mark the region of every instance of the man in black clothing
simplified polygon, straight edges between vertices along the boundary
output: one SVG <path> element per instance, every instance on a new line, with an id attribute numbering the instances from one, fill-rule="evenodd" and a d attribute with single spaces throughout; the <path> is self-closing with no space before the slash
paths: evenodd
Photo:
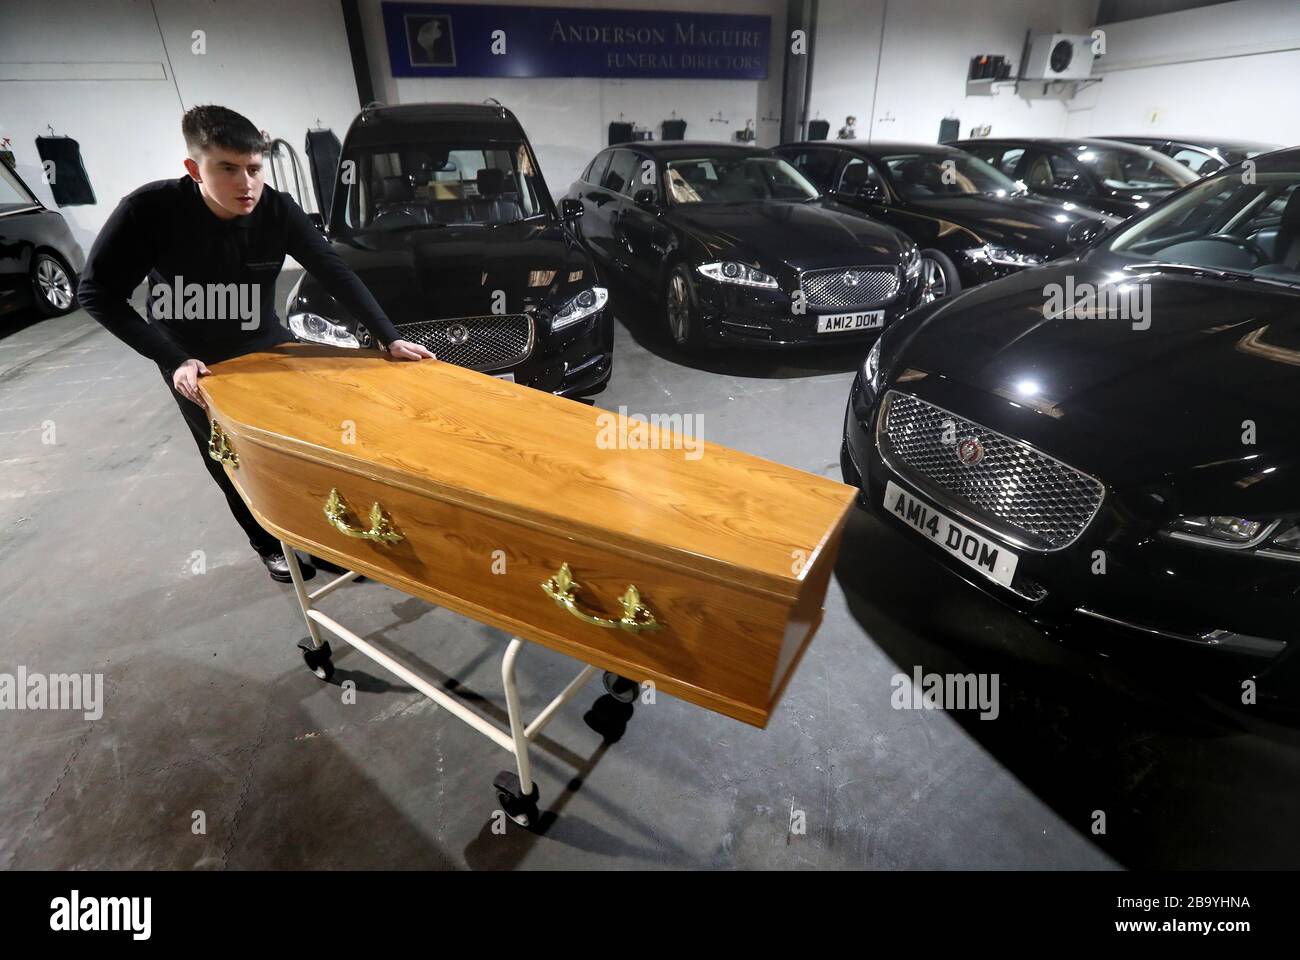
<path id="1" fill-rule="evenodd" d="M 208 457 L 209 424 L 197 385 L 211 364 L 295 339 L 279 321 L 274 304 L 275 284 L 286 254 L 292 255 L 400 361 L 433 357 L 427 348 L 402 340 L 371 294 L 289 195 L 264 186 L 262 161 L 265 139 L 248 119 L 221 106 L 198 106 L 185 113 L 181 128 L 187 144 L 186 177 L 146 184 L 122 200 L 94 242 L 79 284 L 79 301 L 91 316 L 139 353 L 157 363 L 184 416 L 208 470 L 275 581 L 291 580 L 279 541 L 256 522 L 220 465 Z M 130 296 L 146 274 L 149 282 L 147 321 L 130 305 Z M 315 575 L 309 564 L 303 576 Z"/>

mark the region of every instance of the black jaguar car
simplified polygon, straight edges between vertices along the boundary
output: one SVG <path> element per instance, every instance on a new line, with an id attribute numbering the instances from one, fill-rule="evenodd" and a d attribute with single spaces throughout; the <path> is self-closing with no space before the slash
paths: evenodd
<path id="1" fill-rule="evenodd" d="M 953 145 L 973 154 L 1011 178 L 1022 181 L 1031 192 L 1047 197 L 1075 202 L 1123 218 L 1143 212 L 1178 189 L 1195 181 L 1198 177 L 1184 165 L 1147 147 L 1102 139 L 999 138 L 956 141 Z"/>
<path id="2" fill-rule="evenodd" d="M 916 245 L 896 229 L 866 219 L 831 198 L 826 198 L 788 163 L 763 149 L 739 145 L 681 142 L 659 144 L 639 142 L 613 146 L 598 154 L 570 190 L 569 200 L 583 204 L 580 235 L 597 260 L 624 278 L 662 311 L 664 329 L 678 346 L 689 349 L 720 343 L 779 345 L 871 338 L 916 300 L 921 265 Z"/>
<path id="3" fill-rule="evenodd" d="M 1200 649 L 1226 677 L 1256 676 L 1260 696 L 1296 698 L 1300 678 L 1300 149 L 1259 157 L 1253 179 L 1231 166 L 1097 240 L 1087 251 L 921 307 L 884 332 L 853 383 L 846 412 L 841 460 L 845 481 L 861 486 L 863 501 L 903 536 L 919 538 L 947 568 L 1048 628 L 1121 638 L 1125 648 Z"/>
<path id="4" fill-rule="evenodd" d="M 1026 188 L 969 153 L 943 145 L 849 141 L 816 141 L 779 146 L 773 151 L 793 165 L 823 193 L 905 233 L 921 247 L 921 303 L 1062 256 L 1120 220 L 1071 201 L 1031 196 Z"/>
<path id="5" fill-rule="evenodd" d="M 522 127 L 510 112 L 497 104 L 417 104 L 365 109 L 351 125 L 343 145 L 328 232 L 334 248 L 366 284 L 405 339 L 425 345 L 442 360 L 566 396 L 586 396 L 604 389 L 612 370 L 613 321 L 607 294 L 593 263 L 573 234 L 571 220 L 583 212 L 577 203 L 555 207 Z M 290 330 L 301 340 L 345 346 L 368 346 L 373 337 L 307 274 L 289 295 L 285 313 Z"/>
<path id="6" fill-rule="evenodd" d="M 50 317 L 67 313 L 76 308 L 76 286 L 79 273 L 84 269 L 84 255 L 61 214 L 44 206 L 7 162 L 0 160 L 0 315 L 32 305 L 41 316 Z"/>

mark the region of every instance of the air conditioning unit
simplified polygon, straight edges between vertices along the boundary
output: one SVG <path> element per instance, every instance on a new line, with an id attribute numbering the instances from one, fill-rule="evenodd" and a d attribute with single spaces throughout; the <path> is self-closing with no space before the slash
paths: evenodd
<path id="1" fill-rule="evenodd" d="M 1094 58 L 1092 51 L 1093 37 L 1089 35 L 1044 34 L 1032 37 L 1023 78 L 1031 80 L 1082 80 L 1090 77 Z"/>

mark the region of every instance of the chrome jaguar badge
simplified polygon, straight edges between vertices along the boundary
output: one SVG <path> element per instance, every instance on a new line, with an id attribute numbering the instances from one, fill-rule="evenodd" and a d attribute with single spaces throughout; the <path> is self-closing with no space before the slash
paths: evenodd
<path id="1" fill-rule="evenodd" d="M 981 462 L 985 455 L 985 449 L 979 440 L 975 438 L 965 438 L 958 442 L 956 453 L 958 461 L 965 466 L 974 466 Z"/>
<path id="2" fill-rule="evenodd" d="M 448 328 L 447 333 L 448 340 L 455 345 L 459 345 L 465 343 L 469 337 L 469 329 L 463 324 L 457 323 Z"/>
<path id="3" fill-rule="evenodd" d="M 845 286 L 854 287 L 860 285 L 862 277 L 859 272 L 850 270 L 845 272 L 840 279 Z"/>

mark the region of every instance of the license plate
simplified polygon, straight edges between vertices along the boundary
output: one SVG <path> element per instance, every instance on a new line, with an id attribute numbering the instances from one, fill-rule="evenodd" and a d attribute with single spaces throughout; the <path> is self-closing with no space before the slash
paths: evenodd
<path id="1" fill-rule="evenodd" d="M 1005 587 L 1011 587 L 1019 557 L 1004 547 L 953 520 L 923 501 L 913 496 L 890 480 L 885 491 L 884 508 L 919 533 L 927 537 L 966 565 Z"/>
<path id="2" fill-rule="evenodd" d="M 854 331 L 879 328 L 883 327 L 885 315 L 884 310 L 826 315 L 818 316 L 817 333 L 829 333 Z"/>
<path id="3" fill-rule="evenodd" d="M 499 373 L 494 375 L 496 378 L 511 382 L 515 382 L 515 375 L 511 372 L 507 372 L 503 373 Z"/>

